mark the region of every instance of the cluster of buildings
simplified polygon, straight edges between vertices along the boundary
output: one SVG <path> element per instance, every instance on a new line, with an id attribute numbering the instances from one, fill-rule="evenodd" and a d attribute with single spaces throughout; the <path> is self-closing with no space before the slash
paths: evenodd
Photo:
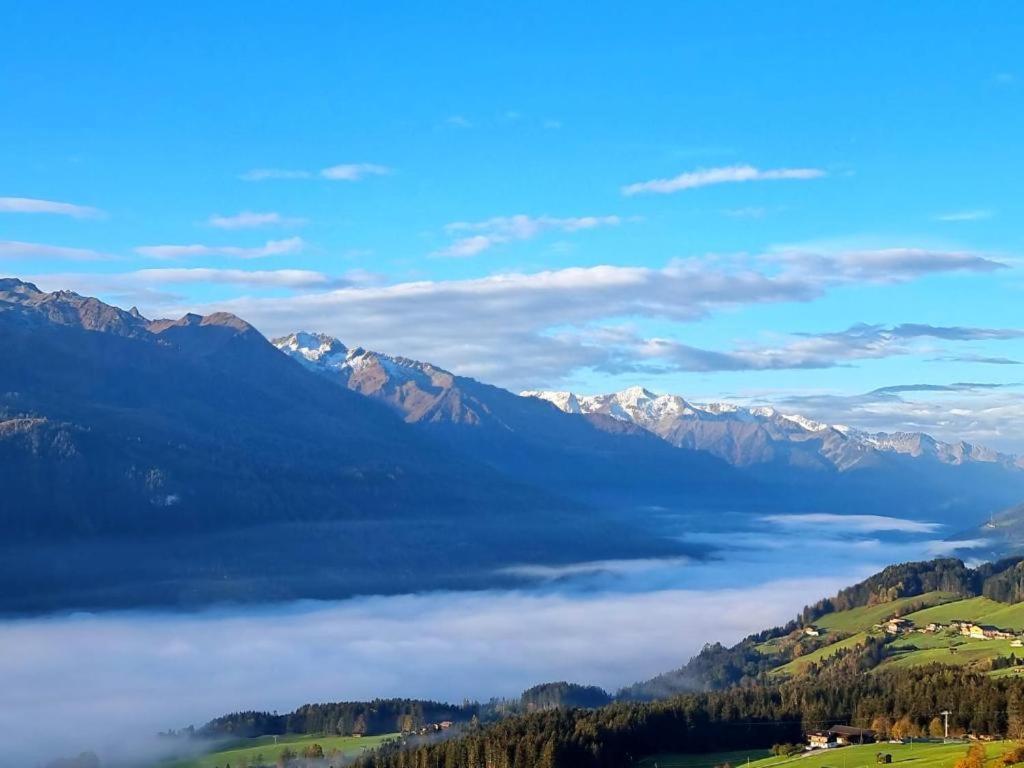
<path id="1" fill-rule="evenodd" d="M 827 749 L 856 744 L 864 744 L 873 743 L 876 739 L 876 735 L 873 730 L 844 725 L 837 725 L 827 730 L 813 731 L 807 734 L 808 740 L 808 749 Z"/>
<path id="2" fill-rule="evenodd" d="M 421 726 L 417 729 L 413 730 L 403 730 L 401 735 L 405 736 L 418 735 L 423 736 L 444 731 L 450 729 L 454 726 L 454 722 L 450 720 L 445 720 L 435 723 L 429 723 Z"/>
<path id="3" fill-rule="evenodd" d="M 874 627 L 877 631 L 882 631 L 888 634 L 897 635 L 916 631 L 921 633 L 932 634 L 948 629 L 965 637 L 981 640 L 1010 640 L 1011 647 L 1024 647 L 1024 639 L 1019 638 L 1016 633 L 993 626 L 962 620 L 952 620 L 947 626 L 937 622 L 932 622 L 923 627 L 916 627 L 910 620 L 900 617 L 894 617 Z"/>
<path id="4" fill-rule="evenodd" d="M 962 635 L 976 639 L 1004 639 L 1011 640 L 1011 646 L 1020 647 L 1024 646 L 1024 643 L 1012 632 L 1008 631 L 989 625 L 983 625 L 967 621 L 952 621 L 949 627 Z"/>

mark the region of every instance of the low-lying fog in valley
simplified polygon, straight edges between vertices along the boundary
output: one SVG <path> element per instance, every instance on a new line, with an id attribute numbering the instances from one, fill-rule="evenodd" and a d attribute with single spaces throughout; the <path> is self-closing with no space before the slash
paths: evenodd
<path id="1" fill-rule="evenodd" d="M 522 564 L 523 589 L 466 593 L 440 593 L 250 607 L 218 607 L 197 613 L 118 612 L 4 620 L 0 625 L 0 673 L 5 696 L 19 705 L 0 709 L 0 732 L 14 736 L 5 749 L 26 764 L 91 748 L 110 761 L 156 747 L 145 736 L 241 709 L 289 710 L 305 702 L 407 696 L 455 701 L 516 696 L 531 684 L 562 679 L 600 685 L 611 690 L 677 667 L 708 641 L 734 642 L 749 633 L 793 618 L 799 608 L 893 562 L 945 552 L 939 526 L 878 515 L 787 515 L 750 521 L 717 518 L 714 529 L 695 530 L 695 519 L 683 520 L 685 539 L 714 547 L 713 559 L 612 561 L 557 567 Z"/>

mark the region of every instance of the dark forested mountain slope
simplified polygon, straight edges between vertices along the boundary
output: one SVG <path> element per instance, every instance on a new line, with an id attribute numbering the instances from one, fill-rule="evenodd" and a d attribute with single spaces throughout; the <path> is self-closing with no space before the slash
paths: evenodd
<path id="1" fill-rule="evenodd" d="M 742 409 L 722 404 L 697 406 L 675 396 L 657 396 L 638 386 L 613 395 L 584 397 L 570 393 L 538 392 L 522 396 L 444 370 L 432 364 L 347 346 L 328 335 L 299 332 L 273 341 L 280 350 L 343 387 L 387 404 L 409 422 L 441 438 L 454 449 L 548 489 L 594 503 L 743 509 L 750 512 L 795 511 L 865 512 L 916 517 L 957 526 L 986 517 L 992 511 L 1024 498 L 1024 470 L 1017 459 L 963 443 L 945 445 L 925 435 L 866 434 L 844 427 L 832 427 L 766 408 Z"/>
<path id="2" fill-rule="evenodd" d="M 609 768 L 635 764 L 640 757 L 670 753 L 702 754 L 713 761 L 721 756 L 705 754 L 804 742 L 808 731 L 843 724 L 878 730 L 882 738 L 897 732 L 910 735 L 927 733 L 940 710 L 948 710 L 950 734 L 972 734 L 987 737 L 1021 733 L 1024 727 L 1021 709 L 1024 698 L 1024 679 L 995 679 L 968 669 L 936 666 L 874 674 L 860 674 L 841 671 L 774 684 L 737 687 L 724 691 L 695 693 L 652 702 L 621 702 L 597 709 L 548 710 L 502 720 L 481 728 L 471 728 L 458 738 L 426 743 L 393 743 L 355 762 L 359 768 L 405 768 L 412 765 L 497 766 L 504 768 Z M 1020 756 L 1004 764 L 1016 764 Z"/>
<path id="3" fill-rule="evenodd" d="M 448 372 L 431 364 L 346 346 L 338 340 L 321 334 L 298 333 L 274 340 L 274 345 L 302 364 L 345 389 L 385 403 L 408 422 L 466 456 L 472 456 L 502 471 L 559 494 L 567 494 L 591 504 L 637 507 L 655 504 L 681 504 L 691 508 L 734 506 L 741 502 L 756 510 L 768 496 L 767 488 L 707 453 L 676 449 L 644 428 L 600 414 L 584 417 L 568 414 L 539 399 L 521 397 L 506 390 Z"/>
<path id="4" fill-rule="evenodd" d="M 242 319 L 223 314 L 156 322 L 72 293 L 46 294 L 21 281 L 0 280 L 0 482 L 4 495 L 0 517 L 5 533 L 0 562 L 0 609 L 335 595 L 481 583 L 503 564 L 677 552 L 675 545 L 592 518 L 585 508 L 519 482 L 444 446 L 401 421 L 385 406 L 338 388 L 281 354 Z"/>

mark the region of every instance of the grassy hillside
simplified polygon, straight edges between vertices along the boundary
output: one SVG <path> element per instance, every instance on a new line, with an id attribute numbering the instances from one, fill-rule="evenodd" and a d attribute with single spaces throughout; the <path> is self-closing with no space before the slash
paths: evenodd
<path id="1" fill-rule="evenodd" d="M 1012 605 L 1006 605 L 1002 603 L 995 603 L 994 609 L 983 614 L 979 620 L 980 622 L 1018 631 L 1024 631 L 1024 603 L 1020 603 Z"/>
<path id="2" fill-rule="evenodd" d="M 804 672 L 811 663 L 819 663 L 833 656 L 840 651 L 862 645 L 869 634 L 866 632 L 859 632 L 849 637 L 827 645 L 817 650 L 797 658 L 773 670 L 771 674 L 774 677 L 787 677 Z"/>
<path id="3" fill-rule="evenodd" d="M 801 755 L 789 758 L 769 757 L 749 764 L 749 768 L 774 768 L 795 763 L 800 768 L 874 768 L 876 764 L 876 755 L 880 752 L 893 755 L 893 765 L 905 764 L 909 768 L 950 768 L 966 753 L 967 745 L 959 743 L 926 743 L 894 744 L 885 743 L 848 747 L 835 750 L 827 750 L 805 756 Z M 991 759 L 1004 753 L 1015 745 L 1010 741 L 997 741 L 986 744 L 986 755 Z"/>
<path id="4" fill-rule="evenodd" d="M 727 764 L 736 768 L 744 766 L 749 762 L 759 761 L 771 755 L 768 749 L 758 749 L 696 754 L 661 754 L 645 757 L 637 763 L 637 768 L 715 768 Z"/>
<path id="5" fill-rule="evenodd" d="M 944 590 L 934 590 L 921 594 L 829 612 L 804 626 L 790 625 L 785 633 L 748 646 L 751 652 L 759 655 L 770 679 L 778 680 L 806 673 L 812 665 L 828 665 L 873 642 L 875 657 L 865 668 L 879 670 L 910 667 L 935 663 L 969 667 L 998 676 L 1024 675 L 1024 667 L 1017 668 L 1017 658 L 1024 665 L 1024 647 L 1014 647 L 1009 639 L 979 639 L 967 637 L 949 626 L 952 621 L 972 622 L 1014 633 L 1024 639 L 1024 603 L 1008 604 L 982 596 L 964 597 Z M 894 617 L 901 617 L 911 623 L 895 637 L 879 626 Z M 939 632 L 920 632 L 933 623 L 943 626 Z M 811 627 L 819 634 L 810 636 L 804 630 Z"/>
<path id="6" fill-rule="evenodd" d="M 996 602 L 985 597 L 976 597 L 954 601 L 908 614 L 905 617 L 919 625 L 925 625 L 931 622 L 946 623 L 957 619 L 975 621 L 984 623 L 983 619 L 987 615 L 1002 609 L 1015 607 Z"/>
<path id="7" fill-rule="evenodd" d="M 863 672 L 887 666 L 903 667 L 940 661 L 993 674 L 1024 660 L 1024 649 L 1019 653 L 1006 642 L 967 638 L 949 626 L 952 620 L 990 625 L 1008 633 L 1024 636 L 1024 557 L 1015 557 L 971 567 L 953 558 L 895 564 L 835 594 L 804 607 L 793 621 L 752 634 L 730 647 L 711 642 L 683 666 L 620 690 L 620 698 L 644 700 L 693 690 L 718 690 L 766 678 L 777 681 L 826 666 L 843 665 L 847 671 Z M 905 622 L 891 633 L 881 626 L 897 616 Z M 926 628 L 933 622 L 943 626 L 938 634 Z"/>
<path id="8" fill-rule="evenodd" d="M 909 768 L 950 768 L 966 753 L 967 745 L 960 743 L 929 743 L 895 744 L 883 743 L 849 747 L 787 757 L 771 756 L 764 750 L 694 754 L 662 754 L 646 757 L 637 763 L 637 768 L 717 768 L 727 764 L 733 768 L 778 768 L 791 765 L 795 768 L 876 768 L 876 755 L 880 752 L 892 755 L 894 767 L 902 764 Z M 998 757 L 1014 746 L 1012 741 L 996 741 L 986 744 L 986 753 L 989 759 Z"/>
<path id="9" fill-rule="evenodd" d="M 264 764 L 272 766 L 276 764 L 277 758 L 286 748 L 301 755 L 304 749 L 313 744 L 320 744 L 325 755 L 336 749 L 340 757 L 353 758 L 365 751 L 379 746 L 382 742 L 395 738 L 397 734 L 364 737 L 301 735 L 279 737 L 276 744 L 272 735 L 236 741 L 229 747 L 192 759 L 164 763 L 159 768 L 222 768 L 229 765 L 236 767 L 245 765 L 254 766 Z"/>
<path id="10" fill-rule="evenodd" d="M 937 636 L 921 636 L 892 643 L 895 656 L 884 661 L 880 668 L 916 666 L 937 662 L 942 664 L 963 666 L 974 665 L 1013 653 L 1024 658 L 1024 648 L 1012 648 L 1008 640 L 978 640 Z"/>
<path id="11" fill-rule="evenodd" d="M 964 636 L 947 626 L 954 620 L 969 621 L 1017 633 L 1024 632 L 1024 603 L 1009 605 L 983 597 L 958 598 L 950 593 L 932 592 L 920 596 L 830 613 L 813 624 L 822 633 L 826 643 L 777 666 L 768 673 L 774 678 L 789 677 L 805 672 L 811 664 L 827 664 L 842 652 L 864 645 L 870 637 L 886 640 L 884 658 L 873 668 L 880 670 L 938 663 L 960 666 L 969 666 L 998 675 L 1024 674 L 1000 666 L 1014 656 L 1024 661 L 1024 648 L 1013 647 L 1009 639 L 976 639 Z M 784 637 L 772 639 L 756 646 L 757 650 L 771 658 L 785 659 L 794 646 L 810 642 L 807 637 L 795 632 Z M 893 638 L 876 626 L 894 616 L 901 616 L 911 622 L 910 629 Z M 935 622 L 946 627 L 935 634 L 916 631 Z M 929 606 L 907 613 L 906 610 L 923 604 Z"/>
<path id="12" fill-rule="evenodd" d="M 928 610 L 943 610 L 946 605 L 962 601 L 954 593 L 934 591 L 917 596 L 901 598 L 893 601 L 855 608 L 826 615 L 814 622 L 814 626 L 831 631 L 856 632 L 869 630 L 876 624 L 896 615 L 903 615 L 919 606 Z"/>

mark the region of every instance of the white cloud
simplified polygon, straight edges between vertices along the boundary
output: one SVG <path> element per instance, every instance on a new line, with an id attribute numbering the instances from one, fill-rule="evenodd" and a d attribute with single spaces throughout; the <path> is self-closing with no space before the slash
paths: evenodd
<path id="1" fill-rule="evenodd" d="M 963 539 L 961 540 L 937 540 L 929 543 L 927 549 L 928 555 L 932 557 L 941 557 L 956 556 L 961 550 L 965 550 L 987 548 L 991 548 L 993 541 L 982 539 Z"/>
<path id="2" fill-rule="evenodd" d="M 459 258 L 475 256 L 492 247 L 496 242 L 493 238 L 485 235 L 473 235 L 456 240 L 450 245 L 436 252 L 435 255 Z"/>
<path id="3" fill-rule="evenodd" d="M 145 269 L 117 276 L 117 280 L 126 282 L 135 281 L 142 283 L 178 285 L 207 283 L 257 287 L 309 288 L 335 286 L 350 283 L 346 280 L 331 277 L 323 273 L 314 271 L 285 269 L 277 270 L 252 270 L 197 268 L 165 268 L 163 269 Z"/>
<path id="4" fill-rule="evenodd" d="M 925 432 L 939 439 L 952 442 L 964 439 L 976 444 L 1024 456 L 1024 400 L 1020 393 L 1020 386 L 977 383 L 961 383 L 949 385 L 909 385 L 885 387 L 864 394 L 842 395 L 827 393 L 795 393 L 774 396 L 776 403 L 812 418 L 847 424 L 869 431 L 886 431 Z"/>
<path id="5" fill-rule="evenodd" d="M 27 259 L 81 261 L 98 261 L 107 260 L 112 257 L 95 250 L 46 244 L 17 241 L 0 241 L 0 259 Z"/>
<path id="6" fill-rule="evenodd" d="M 300 170 L 276 169 L 254 169 L 241 174 L 240 179 L 247 181 L 279 180 L 292 179 L 302 179 L 311 178 L 312 174 L 308 171 Z"/>
<path id="7" fill-rule="evenodd" d="M 955 222 L 974 221 L 990 219 L 994 216 L 994 211 L 983 209 L 977 209 L 975 210 L 968 210 L 951 212 L 935 216 L 935 220 L 946 222 Z"/>
<path id="8" fill-rule="evenodd" d="M 899 247 L 895 248 L 846 250 L 837 253 L 787 249 L 772 253 L 766 258 L 786 265 L 790 269 L 806 275 L 830 275 L 840 271 L 848 280 L 882 283 L 902 282 L 929 274 L 957 271 L 990 272 L 1008 268 L 1007 264 L 985 255 L 964 251 L 944 251 L 932 249 Z"/>
<path id="9" fill-rule="evenodd" d="M 331 333 L 349 343 L 421 359 L 515 389 L 549 387 L 576 370 L 589 367 L 612 372 L 629 372 L 650 366 L 651 356 L 634 338 L 611 339 L 598 333 L 612 319 L 638 317 L 681 323 L 693 321 L 723 309 L 753 304 L 812 301 L 836 286 L 867 282 L 903 281 L 940 272 L 985 271 L 999 264 L 981 255 L 914 252 L 909 260 L 860 252 L 854 257 L 842 254 L 814 259 L 812 268 L 785 260 L 713 258 L 673 262 L 663 268 L 599 266 L 528 273 L 507 273 L 467 280 L 427 281 L 356 287 L 277 298 L 241 298 L 207 307 L 177 306 L 174 311 L 229 309 L 271 335 L 281 335 L 302 327 Z"/>
<path id="10" fill-rule="evenodd" d="M 12 197 L 0 197 L 0 213 L 54 214 L 68 216 L 79 219 L 90 218 L 98 218 L 104 215 L 103 211 L 93 207 L 61 202 L 30 198 Z"/>
<path id="11" fill-rule="evenodd" d="M 507 217 L 495 217 L 481 222 L 457 222 L 447 225 L 445 229 L 450 234 L 463 234 L 449 245 L 435 252 L 435 256 L 458 257 L 474 256 L 497 245 L 514 241 L 530 240 L 546 232 L 554 231 L 568 233 L 608 226 L 618 226 L 622 221 L 620 217 L 612 215 L 557 218 L 548 216 L 533 217 L 521 214 Z"/>
<path id="12" fill-rule="evenodd" d="M 357 181 L 368 176 L 386 175 L 391 173 L 391 169 L 385 166 L 367 163 L 358 163 L 356 164 L 340 164 L 323 169 L 319 174 L 323 177 L 330 180 Z"/>
<path id="13" fill-rule="evenodd" d="M 693 562 L 690 558 L 682 557 L 673 558 L 644 558 L 589 561 L 560 565 L 522 564 L 502 568 L 499 573 L 530 579 L 549 581 L 555 581 L 578 576 L 601 575 L 611 575 L 616 576 L 641 574 L 671 568 L 677 568 Z"/>
<path id="14" fill-rule="evenodd" d="M 117 613 L 24 619 L 0 623 L 0 673 L 6 696 L 19 706 L 0 708 L 0 732 L 5 733 L 5 758 L 15 765 L 36 765 L 56 756 L 95 748 L 107 764 L 125 757 L 126 734 L 150 734 L 247 708 L 287 711 L 309 701 L 363 700 L 395 696 L 450 700 L 513 696 L 537 682 L 563 679 L 615 688 L 677 667 L 709 641 L 735 642 L 748 633 L 785 621 L 801 605 L 835 591 L 853 578 L 832 573 L 825 577 L 782 580 L 734 589 L 669 589 L 638 594 L 600 592 L 586 595 L 510 592 L 424 594 L 184 614 Z"/>
<path id="15" fill-rule="evenodd" d="M 718 351 L 689 346 L 670 339 L 642 339 L 623 337 L 620 343 L 635 345 L 637 354 L 664 362 L 673 370 L 708 372 L 713 371 L 816 369 L 834 367 L 858 360 L 875 359 L 914 354 L 935 354 L 935 347 L 922 347 L 916 343 L 920 340 L 955 342 L 987 341 L 1007 341 L 1024 337 L 1024 330 L 1007 328 L 1000 329 L 919 324 L 903 324 L 891 327 L 876 325 L 859 324 L 838 332 L 795 334 L 781 343 L 768 346 L 745 345 L 729 351 Z"/>
<path id="16" fill-rule="evenodd" d="M 145 313 L 155 316 L 165 314 L 164 309 L 181 303 L 184 297 L 170 290 L 179 286 L 198 285 L 212 285 L 271 290 L 279 289 L 292 291 L 313 289 L 326 290 L 349 286 L 372 284 L 378 277 L 356 269 L 334 276 L 315 271 L 295 269 L 261 270 L 198 268 L 152 268 L 119 273 L 50 273 L 25 276 L 29 281 L 48 291 L 70 289 L 85 295 L 97 295 L 106 300 L 125 305 L 132 304 L 145 308 Z"/>
<path id="17" fill-rule="evenodd" d="M 305 242 L 299 236 L 285 239 L 267 241 L 263 246 L 253 247 L 219 246 L 199 244 L 161 245 L 140 246 L 134 249 L 136 253 L 153 259 L 175 259 L 193 257 L 223 255 L 247 259 L 299 253 L 305 248 Z"/>
<path id="18" fill-rule="evenodd" d="M 230 230 L 257 228 L 268 226 L 299 226 L 307 222 L 304 218 L 286 217 L 276 212 L 263 212 L 243 211 L 237 214 L 228 216 L 217 214 L 210 216 L 207 222 L 211 227 Z"/>
<path id="19" fill-rule="evenodd" d="M 806 528 L 819 529 L 823 527 L 834 532 L 845 531 L 860 533 L 885 532 L 932 533 L 942 528 L 940 524 L 887 516 L 864 514 L 847 515 L 826 513 L 808 513 L 810 514 L 772 515 L 763 516 L 762 520 L 785 527 L 802 529 Z"/>
<path id="20" fill-rule="evenodd" d="M 646 193 L 665 194 L 717 184 L 770 180 L 803 180 L 819 178 L 826 175 L 824 170 L 812 168 L 788 168 L 761 170 L 751 165 L 735 165 L 731 166 L 697 170 L 683 173 L 671 178 L 656 179 L 630 184 L 622 188 L 622 193 L 628 196 Z"/>
<path id="21" fill-rule="evenodd" d="M 310 179 L 318 176 L 325 179 L 335 181 L 357 181 L 370 176 L 389 175 L 393 169 L 383 165 L 368 163 L 351 163 L 331 166 L 316 172 L 297 169 L 255 169 L 242 174 L 239 178 L 248 181 Z"/>

